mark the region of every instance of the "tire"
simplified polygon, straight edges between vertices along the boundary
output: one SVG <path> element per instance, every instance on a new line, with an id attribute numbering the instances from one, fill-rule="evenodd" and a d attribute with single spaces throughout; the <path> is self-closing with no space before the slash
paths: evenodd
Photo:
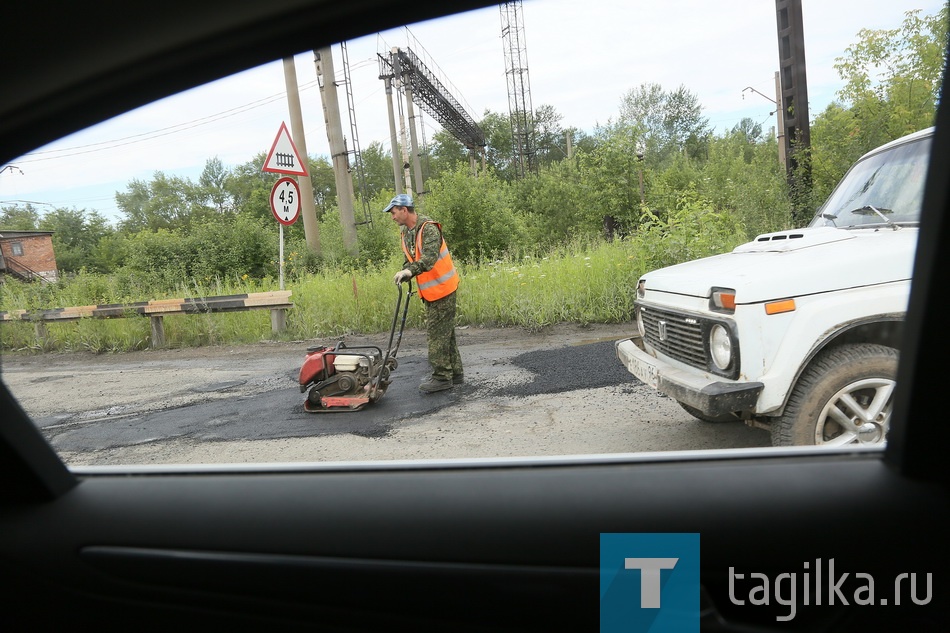
<path id="1" fill-rule="evenodd" d="M 678 404 L 689 414 L 701 421 L 709 423 L 715 423 L 734 422 L 739 421 L 739 417 L 731 413 L 722 414 L 718 416 L 714 416 L 708 415 L 697 409 L 689 405 L 679 402 Z"/>
<path id="2" fill-rule="evenodd" d="M 818 354 L 801 376 L 791 393 L 782 416 L 771 423 L 771 442 L 773 446 L 868 444 L 885 444 L 890 419 L 899 354 L 896 349 L 874 344 L 850 344 L 828 349 Z"/>

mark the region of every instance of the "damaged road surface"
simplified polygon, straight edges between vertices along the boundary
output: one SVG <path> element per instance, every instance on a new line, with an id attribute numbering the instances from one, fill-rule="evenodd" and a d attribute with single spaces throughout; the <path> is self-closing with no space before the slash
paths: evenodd
<path id="1" fill-rule="evenodd" d="M 137 352 L 109 355 L 69 354 L 7 355 L 2 358 L 2 378 L 68 465 L 283 462 L 466 458 L 636 452 L 769 446 L 768 433 L 739 423 L 711 424 L 693 419 L 674 402 L 639 383 L 615 358 L 614 341 L 629 335 L 630 325 L 561 325 L 534 334 L 518 329 L 459 328 L 458 339 L 465 366 L 465 383 L 447 391 L 424 395 L 416 387 L 428 376 L 424 333 L 406 330 L 399 364 L 385 398 L 357 412 L 305 413 L 297 379 L 304 352 L 312 342 L 278 343 Z M 346 337 L 347 344 L 374 344 L 372 337 Z"/>

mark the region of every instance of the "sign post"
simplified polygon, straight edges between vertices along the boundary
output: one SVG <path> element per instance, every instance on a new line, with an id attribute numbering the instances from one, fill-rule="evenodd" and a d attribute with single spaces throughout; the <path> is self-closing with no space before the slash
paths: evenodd
<path id="1" fill-rule="evenodd" d="M 272 211 L 279 224 L 280 235 L 279 258 L 280 289 L 284 290 L 284 246 L 283 227 L 294 224 L 299 216 L 301 203 L 299 186 L 295 178 L 283 177 L 276 182 L 271 192 L 270 201 Z M 291 138 L 286 123 L 282 122 L 275 139 L 262 167 L 263 172 L 275 173 L 296 176 L 309 176 L 306 165 Z"/>
<path id="2" fill-rule="evenodd" d="M 273 187 L 270 197 L 270 204 L 272 212 L 279 224 L 279 269 L 280 289 L 284 290 L 284 236 L 283 227 L 293 225 L 299 217 L 300 209 L 300 190 L 295 178 L 285 177 L 278 180 Z"/>

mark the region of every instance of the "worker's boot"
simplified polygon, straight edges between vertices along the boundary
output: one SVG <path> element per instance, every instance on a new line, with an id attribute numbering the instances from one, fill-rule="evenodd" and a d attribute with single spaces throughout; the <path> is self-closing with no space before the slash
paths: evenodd
<path id="1" fill-rule="evenodd" d="M 443 380 L 435 378 L 430 378 L 429 380 L 420 384 L 419 387 L 420 391 L 431 393 L 453 388 L 453 380 Z"/>

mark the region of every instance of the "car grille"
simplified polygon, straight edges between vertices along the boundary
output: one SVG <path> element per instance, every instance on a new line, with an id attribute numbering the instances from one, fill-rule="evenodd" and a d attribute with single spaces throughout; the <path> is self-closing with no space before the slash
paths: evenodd
<path id="1" fill-rule="evenodd" d="M 677 360 L 705 371 L 708 366 L 703 333 L 704 329 L 700 318 L 679 313 L 648 307 L 641 306 L 640 310 L 645 329 L 644 341 L 664 354 Z M 664 335 L 660 336 L 663 329 Z"/>

